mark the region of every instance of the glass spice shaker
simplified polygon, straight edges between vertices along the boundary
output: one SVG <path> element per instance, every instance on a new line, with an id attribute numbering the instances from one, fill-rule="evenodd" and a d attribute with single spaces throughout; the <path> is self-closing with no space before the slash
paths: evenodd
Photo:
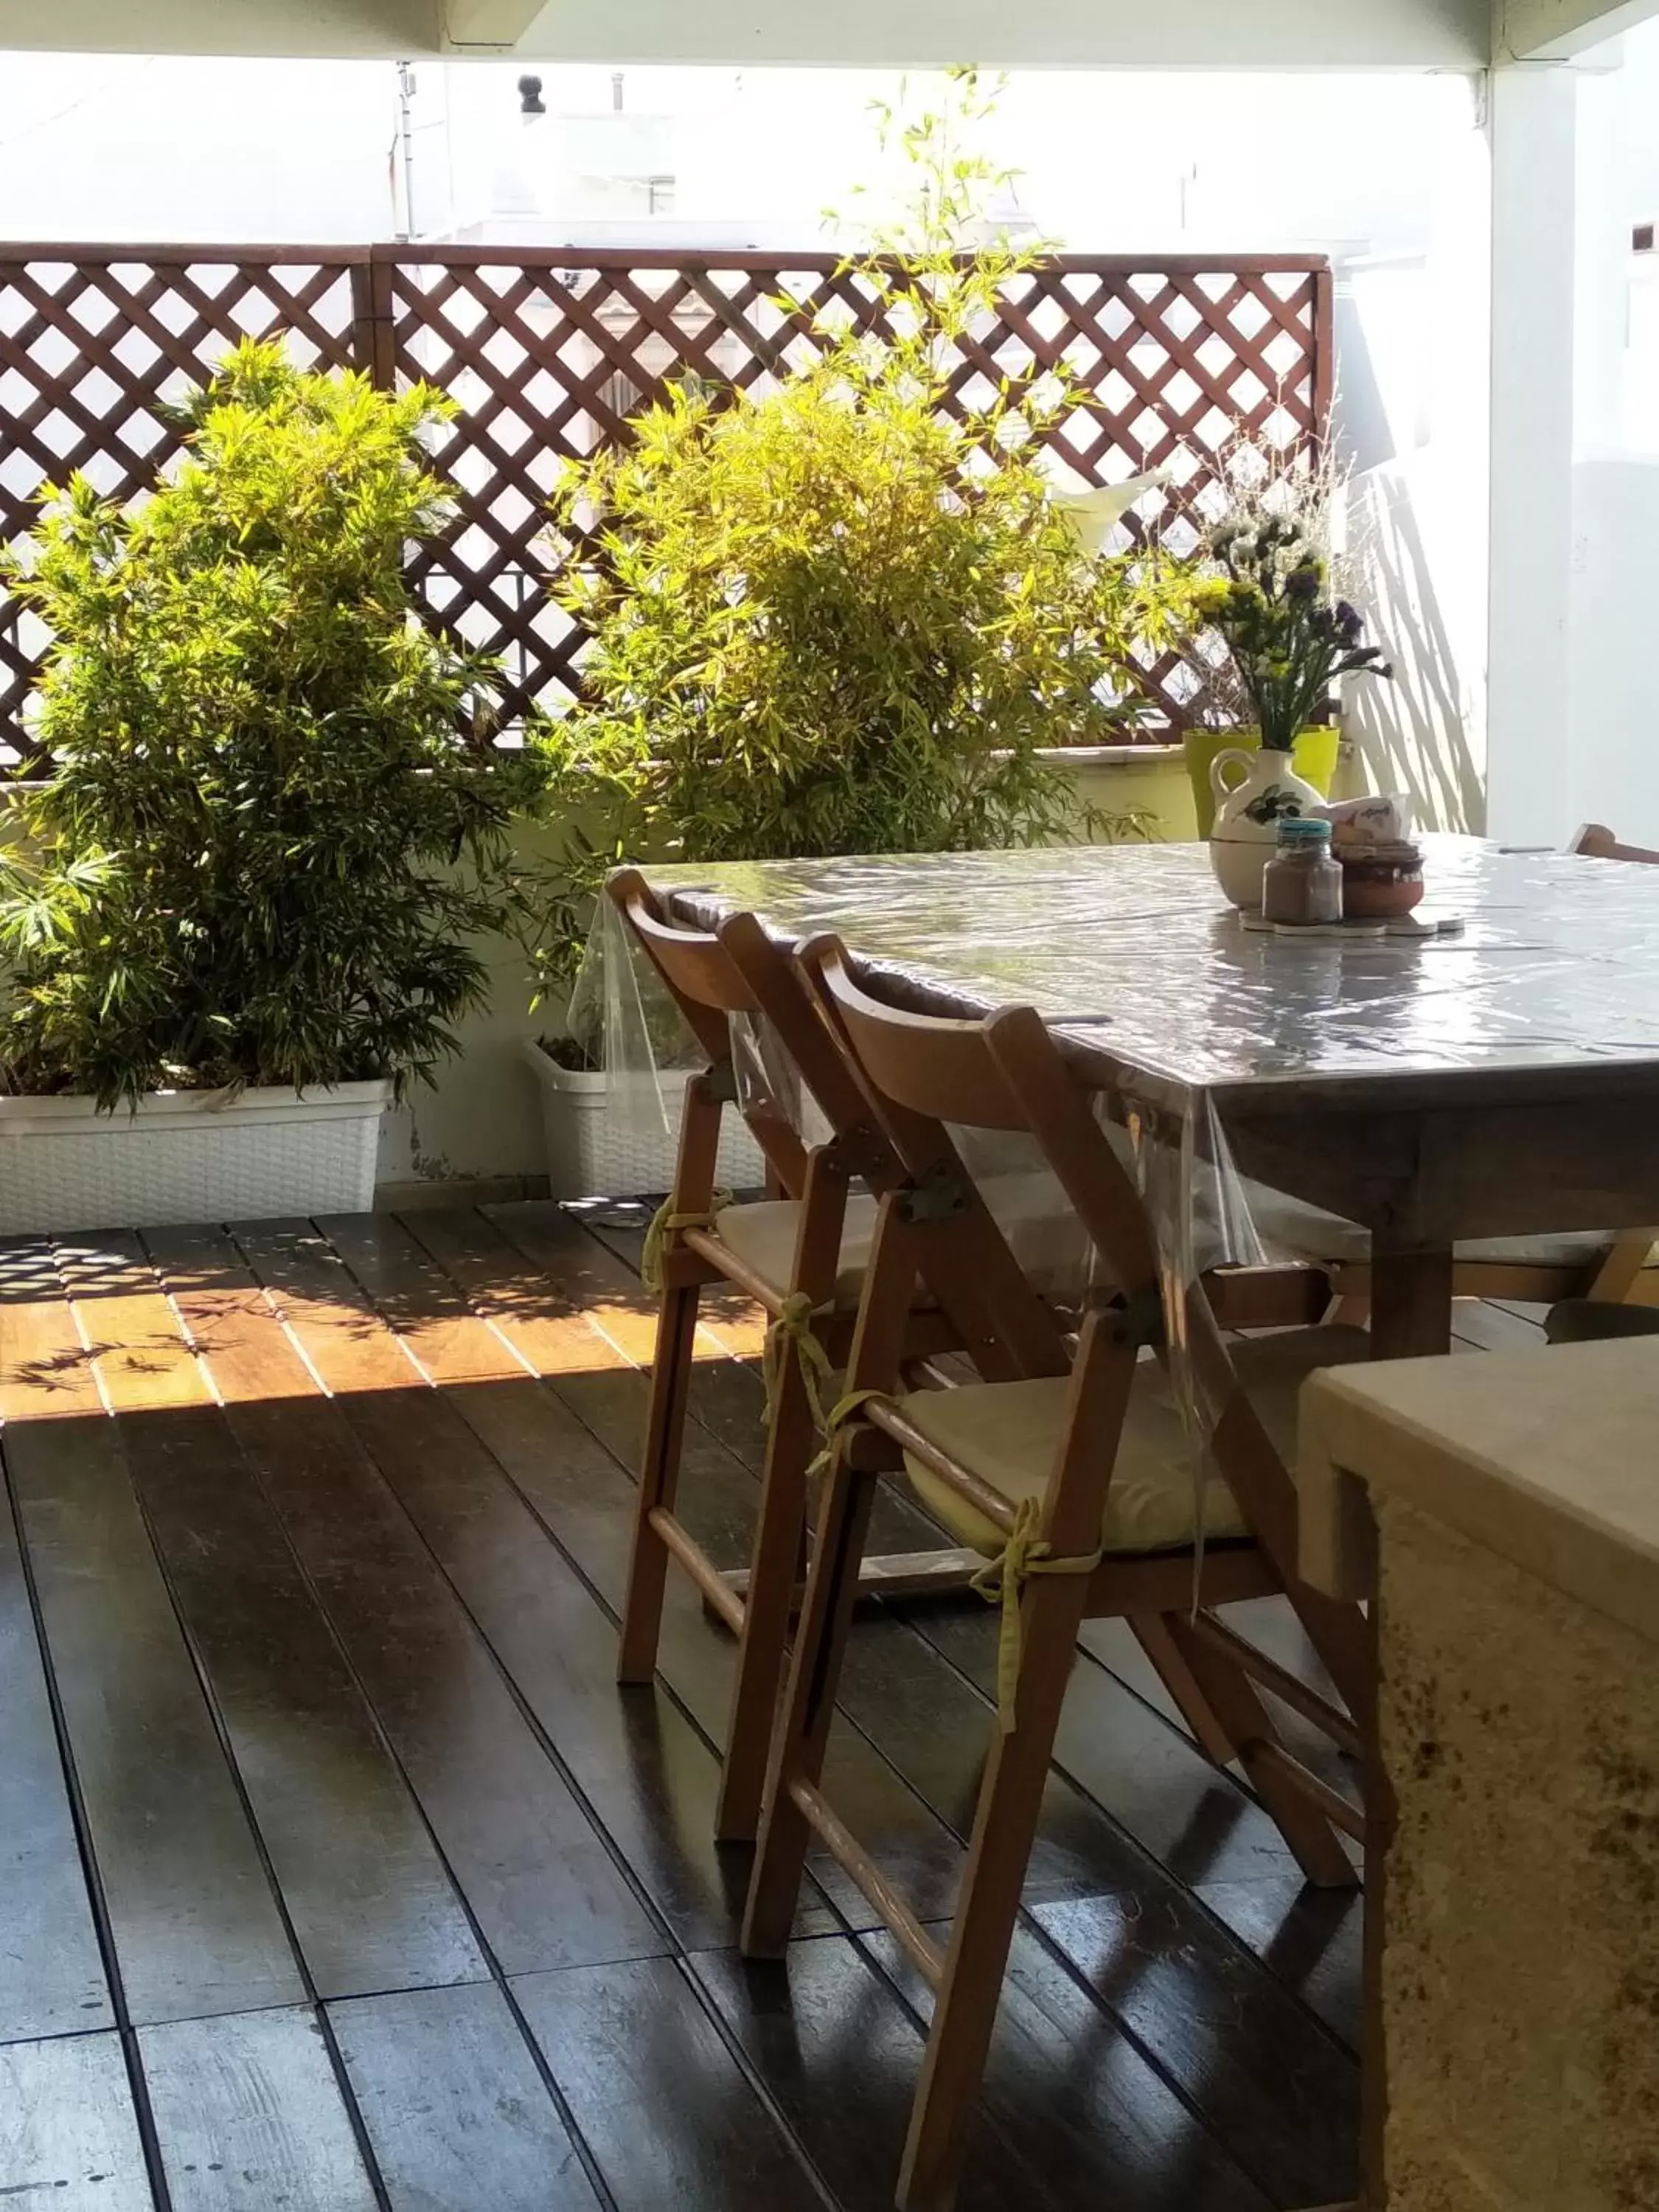
<path id="1" fill-rule="evenodd" d="M 1331 823 L 1322 818 L 1287 816 L 1279 820 L 1275 854 L 1263 867 L 1261 912 L 1266 921 L 1302 926 L 1340 922 L 1343 916 L 1343 870 L 1331 852 Z"/>

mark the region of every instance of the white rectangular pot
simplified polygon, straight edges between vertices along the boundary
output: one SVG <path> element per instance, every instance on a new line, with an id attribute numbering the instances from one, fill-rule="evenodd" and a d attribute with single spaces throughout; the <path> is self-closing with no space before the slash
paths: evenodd
<path id="1" fill-rule="evenodd" d="M 557 1199 L 598 1197 L 623 1198 L 666 1192 L 673 1181 L 684 1108 L 684 1076 L 665 1075 L 661 1087 L 666 1128 L 657 1128 L 655 1113 L 616 1111 L 606 1073 L 562 1068 L 535 1041 L 526 1041 L 523 1054 L 538 1080 L 551 1195 Z M 723 1114 L 716 1179 L 730 1189 L 754 1189 L 764 1182 L 764 1163 L 759 1149 L 734 1108 Z"/>
<path id="2" fill-rule="evenodd" d="M 85 1097 L 0 1097 L 0 1234 L 225 1221 L 276 1215 L 366 1211 L 373 1205 L 380 1121 L 392 1091 L 389 1080 L 350 1083 L 302 1094 L 279 1088 L 153 1094 L 137 1107 L 103 1114 Z"/>

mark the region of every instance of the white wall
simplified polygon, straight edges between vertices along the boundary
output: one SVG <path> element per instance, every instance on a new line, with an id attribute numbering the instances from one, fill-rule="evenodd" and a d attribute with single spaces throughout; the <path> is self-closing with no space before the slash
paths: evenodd
<path id="1" fill-rule="evenodd" d="M 1419 179 L 1428 215 L 1421 242 L 1395 252 L 1353 255 L 1340 264 L 1337 287 L 1338 434 L 1351 475 L 1349 531 L 1374 634 L 1395 664 L 1395 682 L 1351 684 L 1346 709 L 1372 788 L 1410 793 L 1419 826 L 1480 830 L 1485 821 L 1487 544 L 1489 164 L 1479 110 L 1471 85 L 1443 81 L 1395 149 L 1401 170 Z"/>
<path id="2" fill-rule="evenodd" d="M 404 1106 L 385 1116 L 380 1146 L 378 1179 L 382 1185 L 482 1177 L 541 1176 L 547 1170 L 533 1076 L 521 1060 L 523 1041 L 562 1027 L 555 1010 L 530 1012 L 531 988 L 522 955 L 515 945 L 498 939 L 479 946 L 491 972 L 492 989 L 489 1007 L 457 1025 L 464 1056 L 441 1067 L 435 1087 L 416 1086 Z"/>
<path id="3" fill-rule="evenodd" d="M 1577 249 L 1569 659 L 1571 709 L 1555 825 L 1563 836 L 1584 820 L 1603 820 L 1632 842 L 1659 845 L 1659 685 L 1655 676 L 1654 605 L 1659 585 L 1659 256 L 1638 257 L 1630 250 L 1632 225 L 1659 216 L 1659 23 L 1651 23 L 1587 59 L 1597 68 L 1580 80 L 1577 226 Z"/>

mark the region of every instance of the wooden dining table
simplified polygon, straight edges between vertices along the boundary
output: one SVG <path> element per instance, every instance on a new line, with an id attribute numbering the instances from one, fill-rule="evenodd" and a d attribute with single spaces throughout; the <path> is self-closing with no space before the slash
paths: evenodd
<path id="1" fill-rule="evenodd" d="M 1244 1177 L 1357 1223 L 1370 1236 L 1373 1357 L 1391 1358 L 1449 1350 L 1454 1249 L 1461 1240 L 1636 1230 L 1659 1224 L 1659 868 L 1552 853 L 1512 852 L 1477 838 L 1431 834 L 1422 840 L 1431 937 L 1290 934 L 1249 929 L 1220 897 L 1202 844 L 1150 844 L 653 867 L 648 878 L 682 920 L 707 928 L 745 908 L 786 944 L 832 932 L 890 994 L 922 1012 L 972 1017 L 1014 1003 L 1036 1006 L 1084 1079 L 1127 1107 L 1166 1118 Z M 1381 2003 L 1383 1899 L 1393 1798 L 1374 1739 L 1367 1785 L 1364 2206 L 1377 2212 L 1388 2198 L 1383 2150 L 1388 2077 Z"/>
<path id="2" fill-rule="evenodd" d="M 1152 1113 L 1218 1121 L 1237 1174 L 1359 1224 L 1371 1237 L 1373 1345 L 1379 1358 L 1449 1349 L 1453 1248 L 1460 1240 L 1638 1228 L 1659 1222 L 1659 869 L 1555 854 L 1514 853 L 1478 839 L 1434 834 L 1424 839 L 1427 914 L 1457 926 L 1431 939 L 1299 937 L 1249 930 L 1220 897 L 1201 844 L 1147 844 L 653 867 L 649 880 L 685 920 L 707 927 L 745 908 L 786 943 L 830 932 L 917 1011 L 975 1015 L 1010 1003 L 1035 1006 L 1086 1080 Z"/>

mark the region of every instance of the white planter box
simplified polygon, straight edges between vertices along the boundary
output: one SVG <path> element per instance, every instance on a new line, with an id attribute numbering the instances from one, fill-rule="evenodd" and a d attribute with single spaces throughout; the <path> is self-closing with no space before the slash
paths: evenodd
<path id="1" fill-rule="evenodd" d="M 154 1094 L 143 1099 L 135 1112 L 101 1113 L 84 1097 L 0 1097 L 0 1234 L 137 1227 L 369 1209 L 373 1202 L 380 1121 L 392 1087 L 382 1079 L 301 1094 L 277 1088 Z"/>
<path id="2" fill-rule="evenodd" d="M 673 1180 L 683 1114 L 683 1077 L 664 1079 L 666 1131 L 654 1127 L 655 1113 L 614 1110 L 607 1073 L 563 1069 L 532 1040 L 524 1045 L 525 1058 L 538 1080 L 551 1195 L 556 1199 L 598 1197 L 618 1198 L 665 1192 Z M 758 1147 L 734 1109 L 727 1109 L 723 1117 L 717 1169 L 717 1182 L 733 1190 L 757 1188 L 764 1180 L 764 1163 Z"/>

